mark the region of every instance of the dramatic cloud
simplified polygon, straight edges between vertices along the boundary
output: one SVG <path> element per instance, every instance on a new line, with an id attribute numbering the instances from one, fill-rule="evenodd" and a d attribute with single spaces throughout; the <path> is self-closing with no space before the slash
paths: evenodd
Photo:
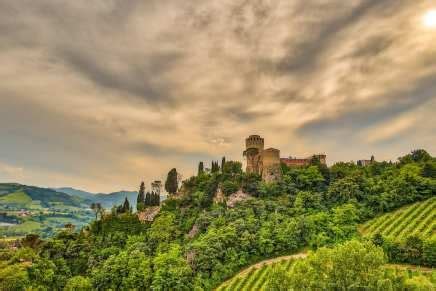
<path id="1" fill-rule="evenodd" d="M 192 174 L 199 160 L 220 159 L 222 155 L 240 160 L 245 136 L 254 133 L 264 135 L 268 146 L 280 147 L 282 155 L 305 156 L 315 152 L 327 152 L 329 162 L 366 158 L 372 154 L 381 159 L 395 159 L 415 148 L 424 148 L 435 155 L 436 117 L 433 112 L 436 107 L 436 29 L 423 25 L 422 17 L 432 8 L 430 1 L 384 0 L 329 0 L 292 1 L 278 0 L 231 0 L 201 1 L 154 0 L 144 1 L 100 0 L 53 1 L 0 0 L 0 180 L 51 186 L 73 186 L 99 192 L 138 187 L 140 180 L 163 179 L 170 167 L 177 167 L 186 177 Z"/>

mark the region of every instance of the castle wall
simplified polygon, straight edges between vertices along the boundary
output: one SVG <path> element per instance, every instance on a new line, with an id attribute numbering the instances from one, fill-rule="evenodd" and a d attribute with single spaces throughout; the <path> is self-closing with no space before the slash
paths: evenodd
<path id="1" fill-rule="evenodd" d="M 280 162 L 280 152 L 278 149 L 270 148 L 265 150 L 264 150 L 262 155 L 263 159 L 262 178 L 267 182 L 271 182 L 280 180 L 282 176 Z"/>
<path id="2" fill-rule="evenodd" d="M 264 139 L 258 135 L 252 135 L 245 139 L 246 150 L 244 152 L 247 161 L 246 172 L 249 173 L 255 173 L 262 176 L 263 180 L 267 182 L 271 182 L 280 180 L 282 176 L 281 167 L 281 162 L 289 166 L 295 166 L 300 167 L 310 165 L 313 158 L 313 156 L 306 158 L 280 158 L 280 150 L 272 148 L 264 149 Z M 319 158 L 321 164 L 326 164 L 326 154 L 319 154 L 315 157 Z"/>

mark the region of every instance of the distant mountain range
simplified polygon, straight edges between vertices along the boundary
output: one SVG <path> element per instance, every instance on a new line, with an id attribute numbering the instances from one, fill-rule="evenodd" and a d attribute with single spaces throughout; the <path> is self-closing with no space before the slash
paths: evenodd
<path id="1" fill-rule="evenodd" d="M 104 193 L 93 193 L 68 187 L 56 188 L 45 188 L 23 185 L 15 183 L 0 183 L 0 206 L 7 206 L 26 209 L 49 208 L 62 205 L 68 207 L 89 208 L 91 203 L 100 203 L 104 208 L 109 209 L 113 206 L 122 204 L 126 196 L 131 206 L 136 210 L 137 192 L 135 191 L 120 191 L 106 194 Z M 161 200 L 164 200 L 167 196 L 161 195 Z"/>
<path id="2" fill-rule="evenodd" d="M 120 191 L 106 194 L 104 193 L 93 193 L 68 187 L 64 187 L 60 188 L 54 188 L 53 190 L 67 194 L 72 197 L 80 198 L 88 202 L 89 204 L 94 202 L 99 203 L 105 208 L 110 208 L 114 205 L 118 205 L 124 202 L 124 200 L 127 196 L 127 198 L 132 207 L 136 208 L 137 192 L 135 191 Z"/>

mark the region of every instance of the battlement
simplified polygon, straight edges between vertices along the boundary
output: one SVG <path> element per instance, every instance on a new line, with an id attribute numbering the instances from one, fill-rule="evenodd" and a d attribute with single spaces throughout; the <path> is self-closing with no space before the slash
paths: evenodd
<path id="1" fill-rule="evenodd" d="M 246 145 L 246 149 L 253 148 L 255 148 L 261 151 L 263 151 L 264 147 L 264 139 L 262 138 L 258 135 L 250 135 L 245 141 Z"/>

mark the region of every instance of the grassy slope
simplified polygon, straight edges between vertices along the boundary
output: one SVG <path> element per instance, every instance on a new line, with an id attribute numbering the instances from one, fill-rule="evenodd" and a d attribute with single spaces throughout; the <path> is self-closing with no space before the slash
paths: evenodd
<path id="1" fill-rule="evenodd" d="M 424 238 L 436 238 L 436 196 L 427 200 L 409 205 L 392 212 L 385 214 L 367 222 L 361 226 L 360 230 L 363 235 L 370 236 L 379 233 L 387 237 L 397 238 L 401 238 L 405 236 L 414 235 Z"/>
<path id="2" fill-rule="evenodd" d="M 16 191 L 18 192 L 13 192 L 0 197 L 0 203 L 11 204 L 15 204 L 24 205 L 32 203 L 32 198 L 22 191 Z"/>
<path id="3" fill-rule="evenodd" d="M 16 232 L 31 233 L 37 231 L 41 229 L 42 225 L 41 223 L 34 221 L 29 221 L 26 221 L 23 223 L 13 227 Z"/>
<path id="4" fill-rule="evenodd" d="M 23 208 L 40 208 L 38 207 L 48 208 L 55 204 L 71 207 L 75 207 L 80 208 L 85 202 L 84 200 L 78 197 L 71 197 L 70 195 L 49 189 L 16 184 L 0 183 L 0 202 L 6 205 L 11 203 L 11 206 L 18 205 L 26 206 Z"/>

